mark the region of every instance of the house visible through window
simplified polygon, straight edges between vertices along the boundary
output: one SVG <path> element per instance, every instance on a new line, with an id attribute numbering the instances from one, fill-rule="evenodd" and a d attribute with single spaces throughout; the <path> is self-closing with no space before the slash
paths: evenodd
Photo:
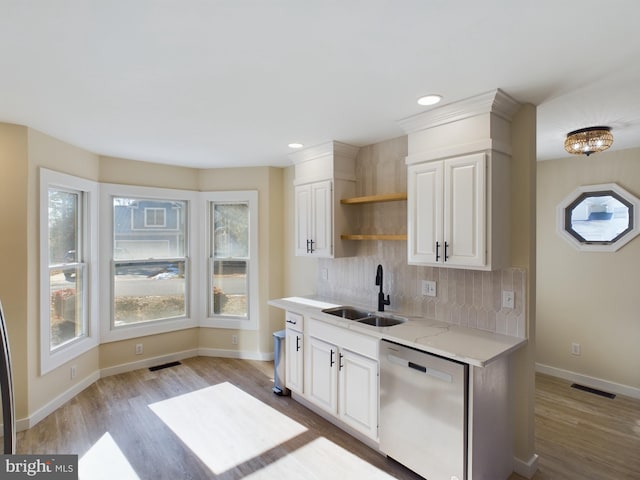
<path id="1" fill-rule="evenodd" d="M 49 291 L 50 295 L 49 322 L 50 329 L 49 348 L 53 351 L 87 334 L 87 318 L 85 306 L 85 279 L 86 265 L 84 261 L 82 236 L 83 228 L 83 192 L 52 188 L 48 188 L 48 227 Z"/>
<path id="2" fill-rule="evenodd" d="M 112 298 L 113 326 L 117 327 L 159 320 L 183 317 L 187 315 L 186 275 L 187 263 L 187 231 L 186 218 L 187 202 L 176 200 L 146 199 L 114 196 L 112 201 L 113 211 L 113 245 L 112 270 L 113 294 Z"/>

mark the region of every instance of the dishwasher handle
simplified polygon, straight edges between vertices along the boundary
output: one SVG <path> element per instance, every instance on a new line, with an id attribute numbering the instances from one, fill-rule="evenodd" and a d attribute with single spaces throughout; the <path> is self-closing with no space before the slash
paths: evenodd
<path id="1" fill-rule="evenodd" d="M 432 377 L 448 383 L 453 383 L 453 376 L 450 374 L 434 368 L 424 366 L 395 355 L 391 354 L 387 354 L 387 358 L 389 362 L 403 367 L 407 367 Z"/>

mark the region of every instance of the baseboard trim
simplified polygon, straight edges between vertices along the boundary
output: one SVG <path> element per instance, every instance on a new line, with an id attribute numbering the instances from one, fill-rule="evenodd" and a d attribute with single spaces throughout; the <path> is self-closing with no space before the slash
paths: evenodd
<path id="1" fill-rule="evenodd" d="M 16 420 L 16 431 L 20 431 L 28 429 L 34 426 L 50 414 L 87 388 L 100 378 L 100 372 L 96 371 L 89 375 L 55 398 L 43 406 L 27 418 Z"/>
<path id="2" fill-rule="evenodd" d="M 247 352 L 232 350 L 205 348 L 187 350 L 170 354 L 145 359 L 138 361 L 101 369 L 94 372 L 49 402 L 44 405 L 30 416 L 16 420 L 16 431 L 22 431 L 32 428 L 50 414 L 101 378 L 128 372 L 139 369 L 198 356 L 221 357 L 265 361 L 272 361 L 274 357 L 273 352 Z"/>
<path id="3" fill-rule="evenodd" d="M 542 364 L 536 362 L 536 372 L 541 373 L 560 378 L 601 390 L 629 397 L 637 399 L 640 399 L 640 388 L 629 386 L 585 375 L 562 369 Z"/>
<path id="4" fill-rule="evenodd" d="M 177 361 L 193 357 L 198 355 L 198 349 L 191 349 L 166 355 L 164 355 L 143 359 L 139 361 L 124 364 L 106 368 L 100 370 L 100 377 L 106 377 L 123 373 L 143 368 L 146 368 L 174 361 Z"/>
<path id="5" fill-rule="evenodd" d="M 539 457 L 537 454 L 533 454 L 527 462 L 518 458 L 514 458 L 514 472 L 523 477 L 530 479 L 534 476 L 538 469 L 538 465 Z"/>
<path id="6" fill-rule="evenodd" d="M 272 361 L 274 358 L 274 352 L 257 352 L 233 350 L 210 348 L 201 348 L 197 350 L 197 354 L 201 356 L 218 357 L 250 360 L 265 361 Z"/>

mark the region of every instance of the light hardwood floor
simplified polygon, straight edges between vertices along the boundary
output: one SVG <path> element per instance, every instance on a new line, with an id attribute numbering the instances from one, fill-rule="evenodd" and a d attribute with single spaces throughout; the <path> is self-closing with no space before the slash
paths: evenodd
<path id="1" fill-rule="evenodd" d="M 101 379 L 28 431 L 17 433 L 17 454 L 72 453 L 83 456 L 108 432 L 130 465 L 141 479 L 236 479 L 258 474 L 265 469 L 315 441 L 324 438 L 395 478 L 416 480 L 422 478 L 402 466 L 380 455 L 289 398 L 276 396 L 271 392 L 273 373 L 272 363 L 207 357 L 198 357 L 182 361 L 182 365 L 152 372 L 144 369 Z M 540 469 L 534 480 L 640 479 L 640 401 L 620 397 L 610 400 L 569 388 L 569 382 L 538 374 L 536 393 L 536 449 L 540 457 Z M 216 475 L 152 412 L 148 405 L 217 384 L 227 381 L 307 428 L 305 432 L 225 471 Z M 327 462 L 321 478 L 337 478 L 331 473 L 332 462 Z M 515 474 L 509 480 L 518 480 L 522 478 Z"/>

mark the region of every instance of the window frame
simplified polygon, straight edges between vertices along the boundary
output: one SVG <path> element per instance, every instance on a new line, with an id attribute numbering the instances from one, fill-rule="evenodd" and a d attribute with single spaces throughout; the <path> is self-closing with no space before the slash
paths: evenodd
<path id="1" fill-rule="evenodd" d="M 39 200 L 40 246 L 40 374 L 44 375 L 99 345 L 99 319 L 98 296 L 99 289 L 98 262 L 99 237 L 98 230 L 99 183 L 83 178 L 46 169 L 40 168 Z M 84 268 L 83 283 L 83 310 L 86 316 L 86 334 L 52 350 L 50 345 L 51 337 L 50 310 L 51 306 L 50 289 L 49 229 L 48 216 L 50 187 L 81 193 L 81 209 L 79 220 L 81 224 L 79 234 L 82 247 Z"/>
<path id="2" fill-rule="evenodd" d="M 240 191 L 201 192 L 201 210 L 206 219 L 201 237 L 201 245 L 202 258 L 207 260 L 202 262 L 205 266 L 201 272 L 200 281 L 203 286 L 201 289 L 203 313 L 200 325 L 202 327 L 247 330 L 257 330 L 259 326 L 259 293 L 258 220 L 259 214 L 258 191 L 254 190 L 244 190 Z M 249 207 L 249 258 L 247 270 L 248 279 L 247 284 L 247 317 L 226 316 L 217 314 L 212 316 L 208 308 L 209 302 L 209 292 L 212 291 L 210 268 L 212 264 L 211 250 L 212 240 L 211 236 L 212 226 L 212 216 L 210 208 L 215 203 L 247 203 Z"/>
<path id="3" fill-rule="evenodd" d="M 615 252 L 631 241 L 640 234 L 640 200 L 634 195 L 615 183 L 579 186 L 562 200 L 556 207 L 556 232 L 576 249 L 585 252 Z M 612 196 L 629 208 L 629 225 L 625 230 L 610 241 L 591 241 L 583 239 L 573 228 L 571 222 L 571 212 L 583 199 L 593 196 Z"/>
<path id="4" fill-rule="evenodd" d="M 100 272 L 104 295 L 101 295 L 100 308 L 102 321 L 100 323 L 101 343 L 105 343 L 169 332 L 196 327 L 199 309 L 198 288 L 194 288 L 194 279 L 199 278 L 199 263 L 200 254 L 197 242 L 200 216 L 196 192 L 185 190 L 112 184 L 101 184 L 100 210 L 101 226 L 105 234 L 101 235 L 100 244 Z M 187 215 L 185 219 L 185 259 L 186 263 L 185 288 L 186 316 L 182 317 L 154 320 L 128 325 L 115 326 L 113 315 L 113 258 L 114 238 L 113 197 L 127 197 L 147 199 L 186 201 L 187 207 Z"/>

